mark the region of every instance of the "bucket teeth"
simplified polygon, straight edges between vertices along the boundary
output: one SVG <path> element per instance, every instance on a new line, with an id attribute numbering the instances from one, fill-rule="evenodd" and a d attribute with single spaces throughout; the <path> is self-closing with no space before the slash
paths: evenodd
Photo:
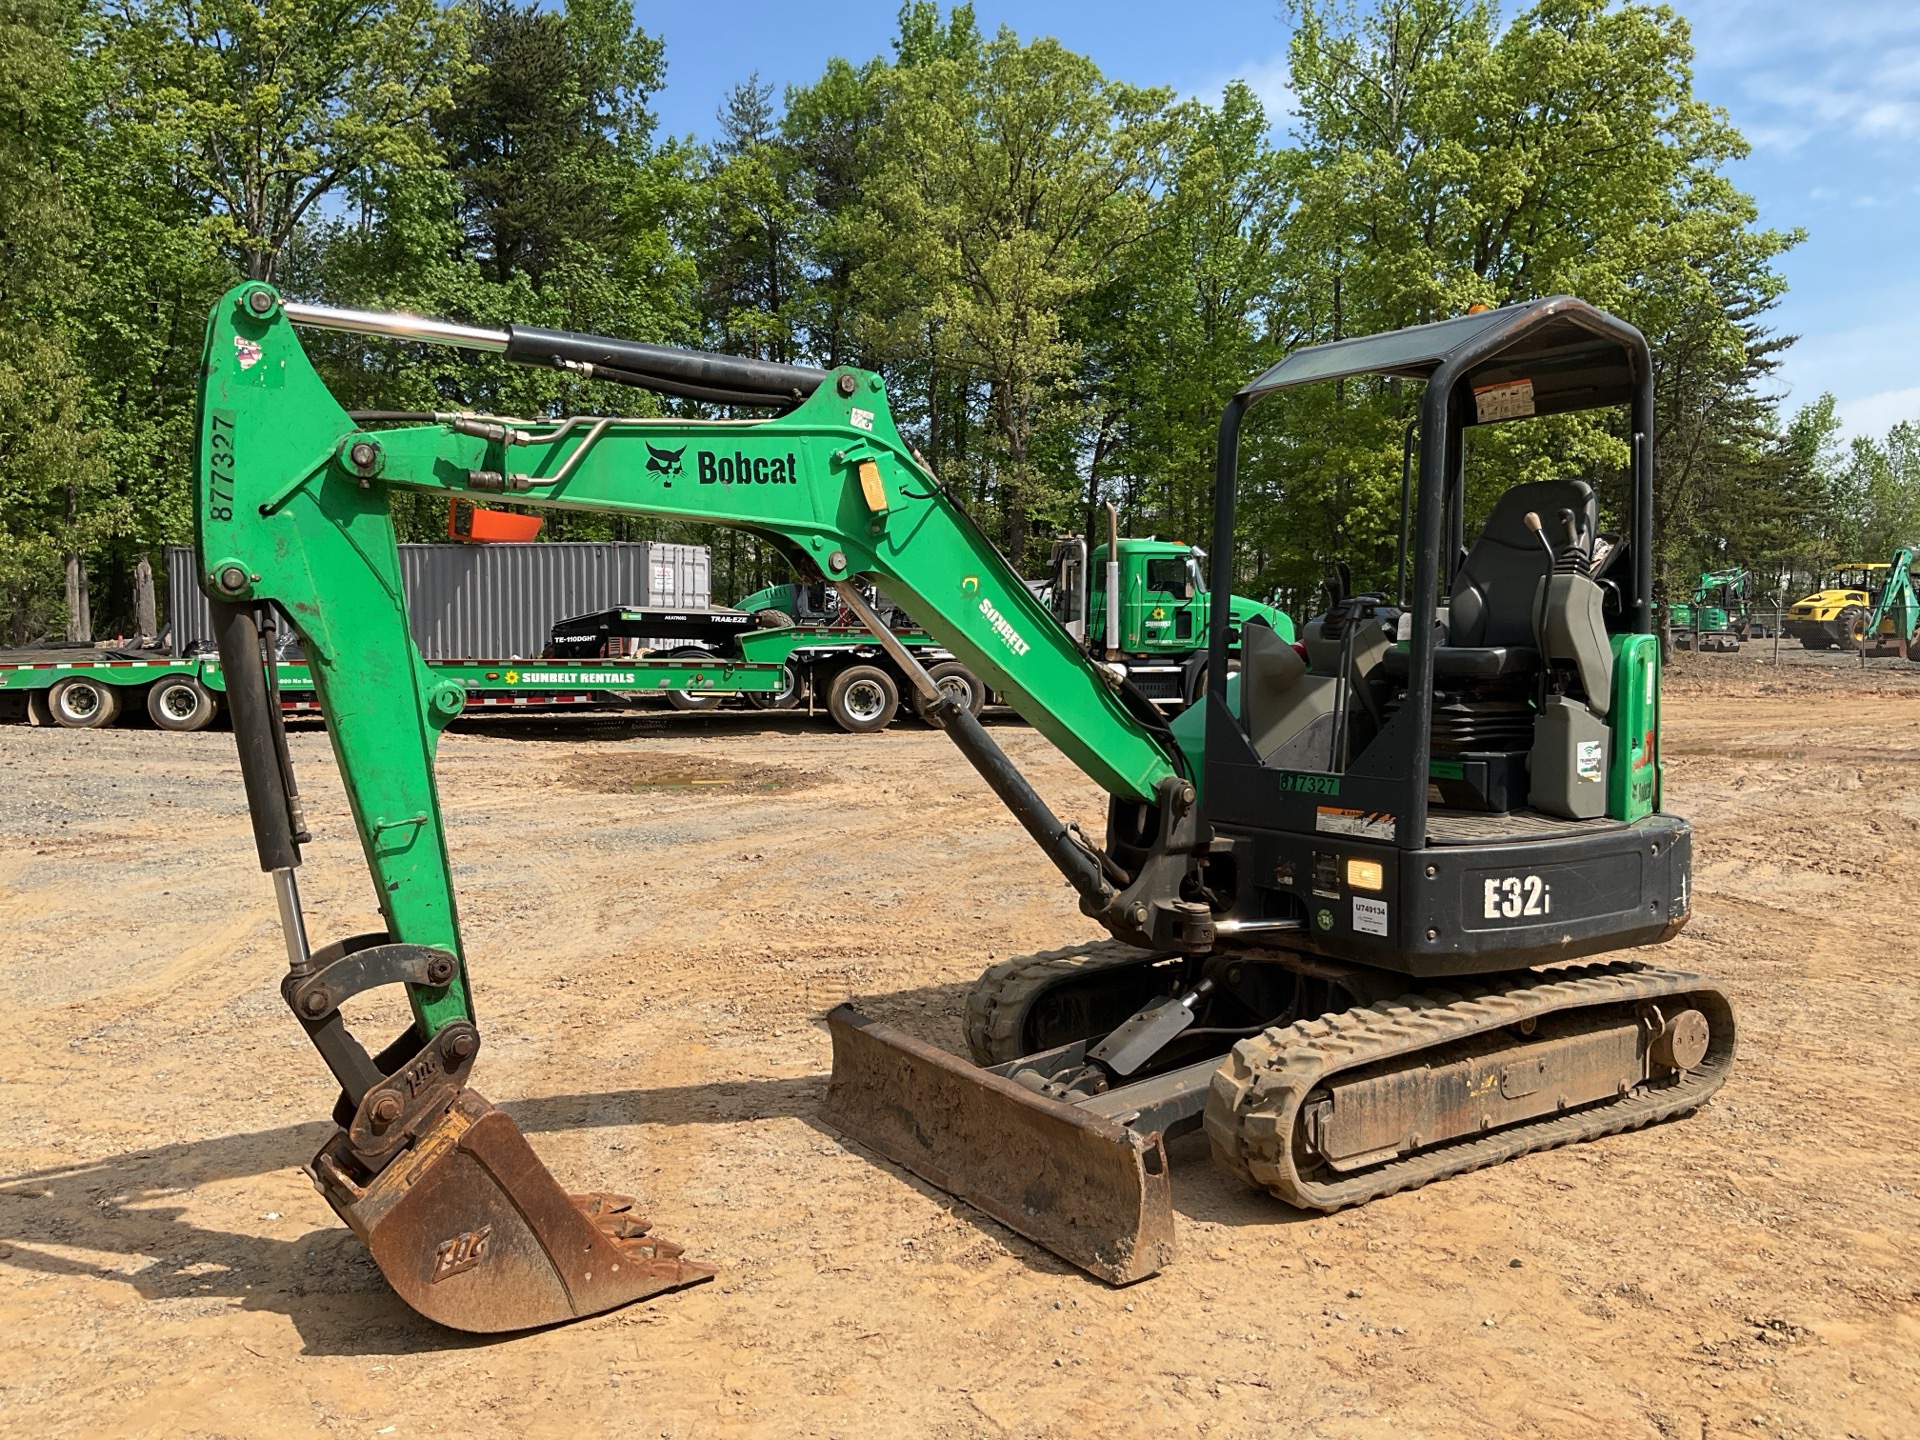
<path id="1" fill-rule="evenodd" d="M 569 1195 L 555 1182 L 510 1117 L 467 1088 L 430 1131 L 363 1186 L 351 1182 L 344 1134 L 335 1136 L 316 1159 L 315 1173 L 329 1202 L 365 1242 L 393 1289 L 422 1315 L 451 1328 L 488 1333 L 533 1328 L 588 1316 L 713 1277 L 714 1268 L 683 1259 L 683 1247 L 650 1234 L 648 1220 L 632 1213 L 633 1198 L 609 1193 Z"/>
<path id="2" fill-rule="evenodd" d="M 598 1229 L 637 1260 L 676 1260 L 684 1254 L 684 1247 L 668 1240 L 650 1235 L 651 1222 L 644 1217 L 632 1213 L 633 1197 L 605 1192 L 569 1196 L 574 1205 L 595 1224 Z"/>
<path id="3" fill-rule="evenodd" d="M 636 1202 L 633 1197 L 611 1192 L 592 1192 L 568 1196 L 573 1204 L 589 1217 L 598 1221 L 604 1217 L 626 1214 Z"/>

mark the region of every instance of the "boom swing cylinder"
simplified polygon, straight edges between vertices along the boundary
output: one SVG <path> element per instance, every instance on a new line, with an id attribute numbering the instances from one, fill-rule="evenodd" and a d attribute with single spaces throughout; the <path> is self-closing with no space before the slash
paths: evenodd
<path id="1" fill-rule="evenodd" d="M 1444 707 L 1434 702 L 1449 664 L 1431 636 L 1443 515 L 1458 512 L 1457 404 L 1495 363 L 1529 365 L 1541 394 L 1598 363 L 1604 400 L 1645 356 L 1626 326 L 1567 300 L 1509 316 L 1503 346 L 1400 362 L 1431 383 L 1418 484 L 1413 639 L 1396 671 L 1377 606 L 1346 600 L 1308 630 L 1306 663 L 1261 623 L 1244 626 L 1241 674 L 1229 680 L 1224 625 L 1214 628 L 1209 695 L 1172 725 L 1059 625 L 894 429 L 879 379 L 518 327 L 497 331 L 284 303 L 268 285 L 246 284 L 221 301 L 209 323 L 200 409 L 196 526 L 203 586 L 214 601 L 260 862 L 273 875 L 289 947 L 284 996 L 341 1086 L 336 1133 L 314 1162 L 315 1179 L 410 1304 L 443 1324 L 488 1331 L 566 1320 L 706 1277 L 616 1196 L 568 1196 L 469 1081 L 479 1047 L 432 768 L 437 739 L 465 699 L 426 668 L 409 636 L 389 501 L 394 490 L 730 524 L 764 537 L 806 578 L 829 581 L 913 683 L 940 724 L 1063 874 L 1112 941 L 991 969 L 968 1006 L 975 1066 L 836 1009 L 829 1121 L 1095 1273 L 1120 1282 L 1153 1272 L 1173 1251 L 1163 1137 L 1205 1124 L 1222 1163 L 1295 1204 L 1345 1204 L 1473 1164 L 1698 1105 L 1724 1076 L 1733 1030 L 1723 996 L 1700 978 L 1617 962 L 1541 979 L 1524 968 L 1664 939 L 1686 918 L 1687 827 L 1657 810 L 1657 677 L 1634 642 L 1648 631 L 1644 584 L 1594 622 L 1595 546 L 1572 509 L 1550 531 L 1540 648 L 1507 645 L 1461 706 L 1463 734 L 1513 734 L 1523 712 L 1555 717 L 1542 754 L 1584 743 L 1614 690 L 1647 703 L 1615 705 L 1610 732 L 1635 762 L 1598 827 L 1500 801 L 1488 774 L 1518 787 L 1513 754 L 1458 761 L 1479 828 L 1427 807 Z M 327 392 L 299 343 L 296 325 L 465 347 L 683 397 L 777 412 L 751 421 L 590 415 L 528 421 L 456 413 L 393 426 L 356 423 Z M 309 946 L 294 884 L 305 823 L 259 650 L 263 624 L 299 630 L 385 924 L 383 932 Z M 875 580 L 1112 797 L 1102 842 L 1060 822 L 971 713 L 930 679 L 865 605 L 855 578 Z M 375 1055 L 346 1031 L 340 1001 L 382 984 L 403 988 L 412 1023 Z M 1259 386 L 1239 397 L 1225 427 L 1213 614 L 1229 613 L 1233 427 Z M 1650 522 L 1638 507 L 1628 550 L 1643 568 Z M 1521 888 L 1520 924 L 1481 922 L 1498 919 L 1510 885 Z M 1479 977 L 1447 993 L 1418 988 L 1432 974 Z M 1490 607 L 1505 615 L 1521 582 L 1506 574 Z M 1545 768 L 1576 799 L 1580 770 Z M 1552 895 L 1551 919 L 1526 909 L 1525 894 Z"/>

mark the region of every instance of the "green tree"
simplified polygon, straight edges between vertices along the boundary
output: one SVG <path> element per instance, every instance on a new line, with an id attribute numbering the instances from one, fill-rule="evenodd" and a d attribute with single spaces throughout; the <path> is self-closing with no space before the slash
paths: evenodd
<path id="1" fill-rule="evenodd" d="M 302 231 L 288 260 L 305 292 L 352 305 L 418 310 L 484 325 L 531 324 L 681 344 L 695 342 L 694 263 L 681 237 L 695 206 L 696 156 L 686 146 L 653 144 L 656 121 L 648 102 L 664 76 L 663 49 L 616 0 L 571 0 L 558 12 L 508 3 L 491 3 L 473 19 L 470 67 L 431 118 L 444 162 L 417 168 L 370 172 L 355 183 L 347 211 Z M 655 399 L 626 388 L 431 347 L 360 344 L 338 336 L 309 336 L 309 347 L 342 400 L 367 407 L 439 409 L 469 407 L 521 415 L 592 412 L 648 413 Z M 660 527 L 597 516 L 552 515 L 544 532 L 554 538 L 644 538 Z M 410 500 L 399 517 L 409 539 L 444 535 L 445 511 Z"/>
<path id="2" fill-rule="evenodd" d="M 377 168 L 416 166 L 435 158 L 427 117 L 447 103 L 463 52 L 463 12 L 426 0 L 374 0 L 348 5 L 316 0 L 109 0 L 101 12 L 107 40 L 124 80 L 114 105 L 133 125 L 122 133 L 163 149 L 181 169 L 183 182 L 204 192 L 213 231 L 240 256 L 247 275 L 268 280 L 300 224 L 358 175 Z"/>
<path id="3" fill-rule="evenodd" d="M 501 285 L 522 273 L 537 287 L 574 252 L 603 253 L 618 247 L 627 169 L 644 153 L 655 122 L 646 99 L 664 83 L 664 50 L 659 41 L 631 24 L 624 7 L 605 0 L 571 0 L 558 12 L 504 0 L 483 0 L 474 25 L 471 68 L 453 88 L 450 104 L 435 115 L 435 126 L 460 189 L 460 212 L 470 253 L 486 279 Z"/>
<path id="4" fill-rule="evenodd" d="M 1109 496 L 1120 502 L 1130 529 L 1210 544 L 1213 449 L 1220 413 L 1233 392 L 1278 357 L 1270 321 L 1284 289 L 1279 242 L 1292 197 L 1291 158 L 1268 142 L 1268 118 L 1249 88 L 1238 82 L 1228 85 L 1218 108 L 1190 103 L 1175 112 L 1164 187 L 1156 198 L 1146 239 L 1123 255 L 1111 279 L 1095 293 L 1083 314 L 1093 399 L 1081 450 L 1085 457 L 1087 508 Z"/>
<path id="5" fill-rule="evenodd" d="M 82 259 L 86 218 L 69 185 L 69 168 L 83 154 L 84 77 L 75 62 L 80 32 L 77 10 L 62 0 L 16 0 L 0 18 L 0 616 L 13 643 L 60 627 L 65 619 L 61 580 L 67 555 L 88 555 L 114 526 L 116 516 L 104 469 L 85 422 L 86 378 L 69 312 L 86 287 Z"/>
<path id="6" fill-rule="evenodd" d="M 854 361 L 871 363 L 860 347 L 859 326 L 863 313 L 863 297 L 854 280 L 863 250 L 862 196 L 877 147 L 871 143 L 883 113 L 884 93 L 877 81 L 886 68 L 878 59 L 858 68 L 836 57 L 814 85 L 789 89 L 780 126 L 782 141 L 797 172 L 799 192 L 804 201 L 802 255 L 809 277 L 798 311 L 803 353 L 816 363 L 829 367 Z"/>
<path id="7" fill-rule="evenodd" d="M 1920 425 L 1910 421 L 1893 425 L 1883 439 L 1857 435 L 1850 443 L 1846 465 L 1839 482 L 1839 509 L 1848 543 L 1846 558 L 1885 561 L 1896 548 L 1920 546 Z"/>
<path id="8" fill-rule="evenodd" d="M 1714 520 L 1681 555 L 1686 568 L 1676 575 L 1673 593 L 1677 599 L 1695 571 L 1750 568 L 1761 581 L 1756 598 L 1769 602 L 1782 587 L 1792 588 L 1794 575 L 1825 569 L 1839 547 L 1832 524 L 1841 483 L 1841 459 L 1836 439 L 1839 421 L 1831 394 L 1799 409 L 1783 428 L 1771 411 L 1763 412 L 1755 433 L 1744 433 L 1719 452 L 1719 462 L 1707 467 L 1697 512 Z"/>
<path id="9" fill-rule="evenodd" d="M 1042 453 L 1044 435 L 1074 425 L 1083 344 L 1067 323 L 1074 307 L 1109 277 L 1122 256 L 1150 233 L 1152 193 L 1171 134 L 1170 93 L 1108 81 L 1088 59 L 1046 39 L 1024 44 L 1008 30 L 982 41 L 965 6 L 955 8 L 945 29 L 928 30 L 924 10 L 904 12 L 899 61 L 881 82 L 886 92 L 878 155 L 865 190 L 872 242 L 860 270 L 860 286 L 870 298 L 873 345 L 884 355 L 914 355 L 935 370 L 961 371 L 984 391 L 983 418 L 992 443 L 979 470 L 960 477 L 998 508 L 1008 550 L 1020 563 L 1035 513 L 1058 518 L 1080 489 L 1068 446 Z"/>
<path id="10" fill-rule="evenodd" d="M 1716 524 L 1702 498 L 1721 489 L 1715 475 L 1750 459 L 1766 415 L 1754 392 L 1785 342 L 1768 335 L 1763 318 L 1783 289 L 1773 263 L 1798 235 L 1754 229 L 1755 207 L 1721 173 L 1746 147 L 1725 116 L 1692 95 L 1688 26 L 1668 8 L 1590 0 L 1543 0 L 1503 26 L 1493 5 L 1452 0 L 1387 0 L 1365 13 L 1299 0 L 1291 70 L 1300 106 L 1300 200 L 1286 237 L 1294 289 L 1287 329 L 1301 340 L 1332 339 L 1561 292 L 1577 294 L 1640 325 L 1655 347 L 1661 478 L 1655 502 L 1666 570 Z M 1369 383 L 1343 386 L 1332 414 L 1303 398 L 1281 409 L 1297 435 L 1326 424 L 1353 437 L 1304 447 L 1277 479 L 1290 513 L 1341 513 L 1340 537 L 1375 578 L 1390 561 L 1397 510 L 1397 444 L 1385 443 L 1412 403 L 1398 386 Z M 1579 416 L 1499 428 L 1473 436 L 1469 471 L 1475 510 L 1512 481 L 1555 471 L 1604 480 L 1622 470 L 1627 439 L 1619 422 Z"/>
<path id="11" fill-rule="evenodd" d="M 713 344 L 725 351 L 781 361 L 796 360 L 809 289 L 806 233 L 810 212 L 797 153 L 777 133 L 771 88 L 754 75 L 730 91 L 718 114 L 720 133 L 704 183 L 700 237 L 703 303 Z"/>

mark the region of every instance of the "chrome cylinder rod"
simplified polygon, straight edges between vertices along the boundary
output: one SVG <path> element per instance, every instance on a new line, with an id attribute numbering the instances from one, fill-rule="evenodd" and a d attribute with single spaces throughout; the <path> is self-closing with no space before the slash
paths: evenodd
<path id="1" fill-rule="evenodd" d="M 832 582 L 843 603 L 862 623 L 925 699 L 931 702 L 940 699 L 940 691 L 921 664 L 865 601 L 855 584 L 849 580 Z"/>
<path id="2" fill-rule="evenodd" d="M 310 970 L 312 960 L 294 870 L 282 867 L 271 872 L 290 969 L 297 974 L 305 974 Z"/>
<path id="3" fill-rule="evenodd" d="M 505 354 L 511 340 L 508 331 L 487 329 L 404 313 L 354 310 L 283 301 L 283 310 L 290 322 L 301 327 L 371 335 Z"/>

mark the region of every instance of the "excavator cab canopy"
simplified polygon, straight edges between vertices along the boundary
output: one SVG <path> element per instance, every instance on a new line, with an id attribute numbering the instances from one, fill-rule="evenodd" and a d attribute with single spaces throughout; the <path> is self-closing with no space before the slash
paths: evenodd
<path id="1" fill-rule="evenodd" d="M 1558 297 L 1378 334 L 1297 349 L 1240 390 L 1238 398 L 1249 402 L 1279 390 L 1322 381 L 1373 375 L 1428 381 L 1444 365 L 1464 366 L 1466 383 L 1473 390 L 1523 378 L 1532 382 L 1533 414 L 1551 414 L 1629 403 L 1647 372 L 1647 347 L 1636 329 L 1572 297 Z M 1513 413 L 1464 416 L 1467 425 L 1517 417 Z"/>
<path id="2" fill-rule="evenodd" d="M 1207 811 L 1213 821 L 1312 832 L 1337 822 L 1414 851 L 1434 841 L 1429 808 L 1467 808 L 1491 816 L 1538 810 L 1576 822 L 1589 814 L 1528 783 L 1535 717 L 1560 697 L 1581 705 L 1580 733 L 1611 725 L 1619 734 L 1618 759 L 1639 769 L 1606 776 L 1606 815 L 1627 822 L 1658 803 L 1652 762 L 1625 748 L 1624 721 L 1609 716 L 1620 636 L 1652 634 L 1652 365 L 1646 340 L 1633 326 L 1576 298 L 1560 296 L 1296 350 L 1241 389 L 1228 404 L 1220 425 L 1213 554 L 1232 555 L 1239 435 L 1247 410 L 1280 390 L 1365 376 L 1417 381 L 1425 385 L 1408 428 L 1400 559 L 1402 595 L 1344 597 L 1303 631 L 1309 676 L 1325 679 L 1316 730 L 1301 724 L 1300 690 L 1261 685 L 1259 660 L 1248 651 L 1232 703 L 1223 635 L 1214 636 L 1205 733 Z M 1594 477 L 1580 474 L 1514 486 L 1496 502 L 1477 538 L 1465 532 L 1465 431 L 1473 425 L 1623 405 L 1632 443 L 1628 494 L 1618 497 L 1619 529 L 1603 534 Z M 1569 786 L 1595 792 L 1590 737 Z M 1216 606 L 1233 574 L 1223 563 L 1213 573 Z M 1325 798 L 1336 795 L 1341 813 L 1329 820 Z M 1654 664 L 1629 646 L 1631 665 Z"/>

